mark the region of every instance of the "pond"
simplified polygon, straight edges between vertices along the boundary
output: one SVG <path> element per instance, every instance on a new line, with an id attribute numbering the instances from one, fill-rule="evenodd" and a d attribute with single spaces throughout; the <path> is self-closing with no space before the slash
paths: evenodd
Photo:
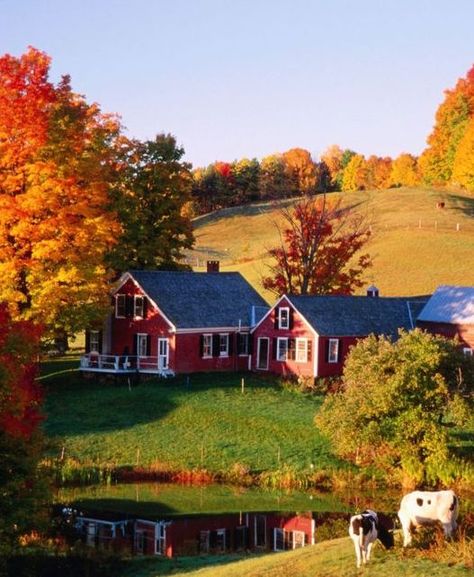
<path id="1" fill-rule="evenodd" d="M 347 534 L 347 519 L 350 513 L 368 508 L 384 513 L 395 519 L 402 492 L 395 490 L 343 490 L 334 492 L 300 491 L 277 491 L 222 485 L 192 486 L 156 483 L 139 483 L 81 488 L 68 488 L 58 489 L 56 502 L 69 507 L 74 511 L 73 523 L 80 537 L 90 545 L 123 550 L 136 554 L 155 554 L 168 556 L 256 550 L 264 551 L 292 549 L 312 544 L 318 541 Z M 461 512 L 474 511 L 472 495 L 461 495 Z"/>

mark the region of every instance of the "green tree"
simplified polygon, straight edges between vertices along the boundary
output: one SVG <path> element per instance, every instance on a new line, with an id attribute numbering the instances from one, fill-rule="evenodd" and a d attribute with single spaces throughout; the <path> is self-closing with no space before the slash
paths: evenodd
<path id="1" fill-rule="evenodd" d="M 260 163 L 260 199 L 278 199 L 288 197 L 291 190 L 291 184 L 285 168 L 285 163 L 282 154 L 275 154 L 263 158 Z"/>
<path id="2" fill-rule="evenodd" d="M 455 342 L 417 330 L 410 332 L 401 332 L 398 340 L 392 342 L 389 338 L 370 336 L 353 347 L 346 360 L 342 391 L 327 397 L 315 421 L 320 428 L 330 439 L 337 454 L 358 464 L 376 466 L 385 471 L 415 482 L 436 482 L 439 478 L 448 483 L 446 466 L 450 458 L 449 435 L 450 426 L 465 423 L 473 407 L 474 368 L 472 358 L 464 356 Z"/>
<path id="3" fill-rule="evenodd" d="M 185 149 L 177 146 L 175 138 L 170 135 L 161 134 L 156 136 L 155 140 L 142 142 L 134 139 L 123 145 L 121 175 L 120 181 L 114 192 L 115 200 L 114 204 L 121 223 L 123 232 L 118 243 L 110 255 L 110 262 L 115 270 L 123 271 L 129 268 L 149 269 L 158 268 L 169 269 L 182 268 L 183 250 L 192 247 L 194 240 L 191 223 L 183 209 L 190 200 L 191 182 L 190 165 L 181 160 Z"/>
<path id="4" fill-rule="evenodd" d="M 259 199 L 259 188 L 260 166 L 256 158 L 252 159 L 243 158 L 237 161 L 232 164 L 232 171 L 234 182 L 234 192 L 232 204 L 240 205 L 255 201 Z"/>

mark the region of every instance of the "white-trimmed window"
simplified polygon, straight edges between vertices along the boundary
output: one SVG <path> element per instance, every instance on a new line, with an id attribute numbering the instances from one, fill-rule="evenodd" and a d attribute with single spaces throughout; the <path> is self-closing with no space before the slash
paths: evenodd
<path id="1" fill-rule="evenodd" d="M 285 361 L 287 360 L 288 350 L 288 338 L 282 337 L 278 337 L 277 342 L 277 351 L 276 360 L 279 361 Z"/>
<path id="2" fill-rule="evenodd" d="M 99 343 L 100 336 L 100 332 L 96 330 L 92 330 L 90 331 L 89 352 L 94 353 L 99 353 L 100 351 L 100 341 Z"/>
<path id="3" fill-rule="evenodd" d="M 229 355 L 229 335 L 230 334 L 227 333 L 223 334 L 219 334 L 219 356 L 222 357 L 228 357 Z"/>
<path id="4" fill-rule="evenodd" d="M 143 318 L 144 316 L 144 297 L 141 295 L 134 295 L 134 317 L 137 318 Z"/>
<path id="5" fill-rule="evenodd" d="M 297 338 L 296 341 L 296 361 L 299 362 L 307 362 L 308 358 L 308 339 L 304 338 Z"/>
<path id="6" fill-rule="evenodd" d="M 340 340 L 338 339 L 329 339 L 328 348 L 328 363 L 337 363 L 339 359 L 339 352 Z"/>
<path id="7" fill-rule="evenodd" d="M 464 347 L 463 350 L 464 355 L 469 356 L 474 356 L 474 349 L 468 347 Z"/>
<path id="8" fill-rule="evenodd" d="M 203 349 L 202 354 L 203 358 L 208 358 L 212 357 L 212 334 L 204 334 L 203 337 Z"/>
<path id="9" fill-rule="evenodd" d="M 115 303 L 116 307 L 115 310 L 115 314 L 116 318 L 125 318 L 126 316 L 126 295 L 124 294 L 117 294 L 115 298 Z"/>
<path id="10" fill-rule="evenodd" d="M 145 357 L 149 355 L 147 355 L 148 341 L 148 335 L 143 333 L 138 333 L 136 339 L 137 337 L 137 355 L 140 357 Z"/>
<path id="11" fill-rule="evenodd" d="M 290 321 L 289 323 L 290 315 L 290 309 L 287 307 L 282 307 L 278 309 L 278 328 L 281 329 L 289 329 L 289 327 Z"/>

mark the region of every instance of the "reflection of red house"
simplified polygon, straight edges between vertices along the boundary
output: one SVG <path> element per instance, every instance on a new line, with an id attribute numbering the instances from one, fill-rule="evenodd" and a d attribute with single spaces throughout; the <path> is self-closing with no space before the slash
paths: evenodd
<path id="1" fill-rule="evenodd" d="M 417 320 L 417 326 L 429 332 L 449 338 L 458 338 L 466 354 L 474 355 L 474 287 L 448 286 L 439 286 L 422 310 Z"/>
<path id="2" fill-rule="evenodd" d="M 370 287 L 367 296 L 298 296 L 286 295 L 280 298 L 277 302 L 257 324 L 252 331 L 253 337 L 253 356 L 251 365 L 253 370 L 306 377 L 328 377 L 342 374 L 343 364 L 350 347 L 360 339 L 372 334 L 396 337 L 399 329 L 413 330 L 417 314 L 424 302 L 402 298 L 379 297 L 377 289 Z"/>
<path id="3" fill-rule="evenodd" d="M 75 526 L 82 531 L 85 542 L 92 546 L 128 550 L 138 555 L 158 555 L 172 558 L 178 555 L 217 554 L 233 551 L 264 550 L 282 551 L 314 544 L 315 524 L 314 515 L 310 512 L 305 514 L 283 513 L 246 513 L 206 516 L 194 516 L 156 521 L 141 519 L 126 522 L 122 521 L 113 522 L 89 517 L 79 517 Z"/>
<path id="4" fill-rule="evenodd" d="M 247 369 L 249 362 L 249 330 L 255 323 L 257 312 L 268 309 L 266 303 L 239 273 L 219 273 L 217 262 L 211 261 L 207 273 L 159 271 L 129 271 L 122 276 L 113 294 L 113 311 L 104 330 L 88 331 L 86 335 L 86 354 L 81 361 L 81 369 L 85 371 L 117 373 L 138 372 L 158 373 L 163 375 L 204 371 L 226 371 Z"/>

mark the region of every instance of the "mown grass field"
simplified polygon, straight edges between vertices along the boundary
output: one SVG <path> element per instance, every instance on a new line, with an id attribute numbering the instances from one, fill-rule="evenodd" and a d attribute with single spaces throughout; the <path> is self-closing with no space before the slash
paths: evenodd
<path id="1" fill-rule="evenodd" d="M 474 194 L 446 189 L 418 188 L 401 188 L 377 191 L 334 193 L 328 198 L 342 196 L 343 201 L 365 215 L 372 229 L 372 237 L 365 250 L 373 257 L 374 266 L 366 272 L 367 284 L 375 283 L 384 296 L 398 296 L 431 294 L 437 286 L 444 284 L 474 285 Z M 279 221 L 278 207 L 273 202 L 248 206 L 226 209 L 195 220 L 196 246 L 190 257 L 191 264 L 203 266 L 208 258 L 221 260 L 222 270 L 239 270 L 270 303 L 275 297 L 260 287 L 260 278 L 266 274 L 266 251 L 280 241 L 274 224 Z M 437 202 L 444 202 L 445 208 L 437 209 Z"/>
<path id="2" fill-rule="evenodd" d="M 398 548 L 387 553 L 380 545 L 375 547 L 372 561 L 361 569 L 357 571 L 352 541 L 348 537 L 319 543 L 312 547 L 282 553 L 251 557 L 244 559 L 233 556 L 209 558 L 183 558 L 174 560 L 140 559 L 132 560 L 122 577 L 156 577 L 164 575 L 207 577 L 352 577 L 362 574 L 367 577 L 462 577 L 472 576 L 472 568 L 464 566 L 432 561 L 418 557 L 415 551 L 406 552 Z"/>
<path id="3" fill-rule="evenodd" d="M 340 466 L 327 444 L 313 424 L 313 419 L 322 401 L 322 397 L 306 396 L 282 389 L 273 379 L 266 380 L 253 375 L 245 375 L 245 393 L 241 391 L 241 374 L 196 375 L 186 378 L 149 381 L 129 388 L 127 383 L 100 383 L 94 380 L 82 379 L 77 372 L 61 372 L 55 376 L 55 362 L 50 362 L 45 370 L 54 374 L 42 380 L 46 393 L 44 427 L 49 440 L 49 455 L 68 457 L 86 464 L 151 467 L 175 470 L 206 469 L 213 472 L 236 470 L 237 475 L 248 468 L 254 472 L 275 470 L 287 466 L 299 471 Z M 63 361 L 57 361 L 57 369 L 66 370 Z"/>

